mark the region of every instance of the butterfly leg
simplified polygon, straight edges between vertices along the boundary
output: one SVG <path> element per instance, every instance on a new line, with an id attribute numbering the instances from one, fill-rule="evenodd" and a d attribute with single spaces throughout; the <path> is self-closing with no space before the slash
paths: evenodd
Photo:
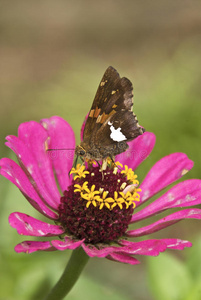
<path id="1" fill-rule="evenodd" d="M 99 161 L 96 161 L 99 167 L 101 167 L 101 163 L 100 165 Z"/>
<path id="2" fill-rule="evenodd" d="M 102 165 L 100 170 L 102 173 L 105 169 L 106 170 L 108 162 L 107 163 L 107 158 L 104 158 L 102 161 Z"/>
<path id="3" fill-rule="evenodd" d="M 111 160 L 114 166 L 115 164 L 115 157 L 110 155 L 109 157 Z"/>
<path id="4" fill-rule="evenodd" d="M 77 155 L 73 163 L 73 165 L 69 172 L 68 173 L 69 178 L 70 177 L 70 173 L 73 168 L 76 168 L 77 163 L 79 155 Z M 80 167 L 81 168 L 85 162 L 85 160 L 81 157 L 80 157 L 82 161 L 82 163 Z"/>
<path id="5" fill-rule="evenodd" d="M 77 164 L 78 159 L 78 155 L 77 155 L 73 163 L 73 165 L 71 169 L 69 170 L 68 175 L 70 178 L 70 173 L 73 167 L 74 168 L 75 168 Z"/>
<path id="6" fill-rule="evenodd" d="M 114 156 L 110 156 L 110 158 L 112 162 L 114 165 L 115 166 L 120 170 L 123 170 L 116 164 L 115 159 L 115 157 Z"/>

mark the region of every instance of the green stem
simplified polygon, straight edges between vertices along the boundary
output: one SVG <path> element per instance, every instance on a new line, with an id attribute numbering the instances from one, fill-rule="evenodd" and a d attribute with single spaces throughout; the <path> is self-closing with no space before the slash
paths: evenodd
<path id="1" fill-rule="evenodd" d="M 85 266 L 89 258 L 88 256 L 81 247 L 72 252 L 72 254 L 64 271 L 64 272 L 59 280 L 48 295 L 45 300 L 60 300 L 64 298 L 69 292 L 76 282 Z"/>

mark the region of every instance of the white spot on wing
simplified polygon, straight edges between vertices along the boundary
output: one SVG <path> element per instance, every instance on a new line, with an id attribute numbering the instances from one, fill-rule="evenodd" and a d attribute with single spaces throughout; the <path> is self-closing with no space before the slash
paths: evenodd
<path id="1" fill-rule="evenodd" d="M 125 135 L 121 132 L 121 128 L 120 127 L 116 129 L 114 127 L 110 121 L 109 120 L 108 124 L 110 127 L 111 132 L 110 136 L 113 141 L 122 142 L 120 141 L 126 140 L 126 139 Z"/>

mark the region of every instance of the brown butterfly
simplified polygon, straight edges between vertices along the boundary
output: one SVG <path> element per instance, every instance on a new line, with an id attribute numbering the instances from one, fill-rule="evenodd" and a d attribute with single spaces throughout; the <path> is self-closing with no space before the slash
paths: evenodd
<path id="1" fill-rule="evenodd" d="M 134 139 L 145 131 L 138 123 L 137 116 L 132 112 L 133 104 L 133 90 L 132 83 L 127 78 L 123 77 L 121 78 L 116 70 L 111 66 L 106 69 L 99 86 L 85 125 L 83 136 L 83 141 L 76 147 L 75 152 L 76 155 L 81 157 L 82 160 L 90 159 L 98 161 L 104 160 L 108 157 L 113 159 L 116 155 L 125 151 L 128 147 L 127 142 Z"/>

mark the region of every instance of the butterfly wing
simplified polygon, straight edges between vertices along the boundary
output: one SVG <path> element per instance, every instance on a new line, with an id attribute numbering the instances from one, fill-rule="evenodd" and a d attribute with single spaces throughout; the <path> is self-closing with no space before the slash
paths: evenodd
<path id="1" fill-rule="evenodd" d="M 133 101 L 133 90 L 132 83 L 125 77 L 121 78 L 116 70 L 110 66 L 107 69 L 100 83 L 86 123 L 84 134 L 84 138 L 91 146 L 96 145 L 99 147 L 102 145 L 107 146 L 123 141 L 130 141 L 145 131 L 139 126 L 136 116 L 132 113 Z"/>
<path id="2" fill-rule="evenodd" d="M 119 143 L 124 141 L 127 142 L 132 140 L 143 133 L 145 131 L 144 128 L 140 127 L 138 123 L 138 121 L 135 115 L 130 111 L 122 111 L 120 110 L 107 119 L 105 121 L 100 128 L 96 133 L 96 145 L 99 146 L 104 145 L 105 147 L 108 146 Z"/>
<path id="3" fill-rule="evenodd" d="M 115 109 L 118 105 L 118 109 L 132 110 L 133 101 L 132 98 L 132 84 L 128 79 L 124 78 L 120 78 L 119 74 L 114 68 L 110 66 L 106 70 L 100 83 L 87 119 L 83 135 L 83 139 L 88 142 L 92 137 L 92 133 L 95 134 L 109 116 L 115 113 Z"/>

